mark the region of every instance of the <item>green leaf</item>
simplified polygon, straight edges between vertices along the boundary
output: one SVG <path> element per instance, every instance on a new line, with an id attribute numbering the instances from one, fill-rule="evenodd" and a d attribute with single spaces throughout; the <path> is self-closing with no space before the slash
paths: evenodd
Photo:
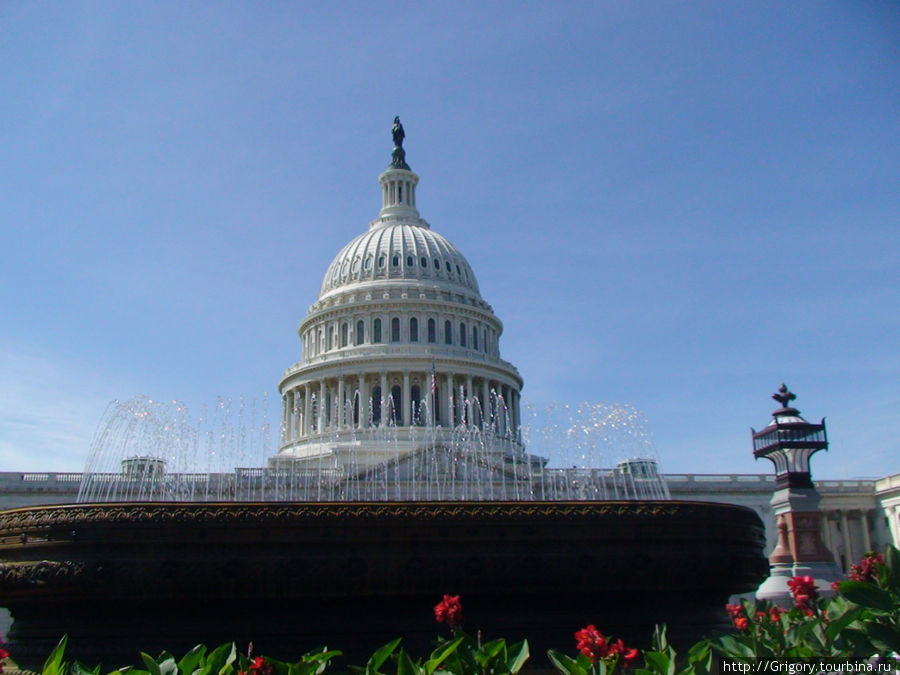
<path id="1" fill-rule="evenodd" d="M 178 670 L 185 675 L 191 675 L 205 656 L 207 650 L 205 645 L 201 644 L 198 644 L 189 651 L 178 663 Z"/>
<path id="2" fill-rule="evenodd" d="M 889 593 L 871 584 L 860 581 L 844 581 L 839 584 L 839 590 L 848 600 L 862 606 L 886 611 L 890 611 L 894 609 L 894 603 Z"/>
<path id="3" fill-rule="evenodd" d="M 655 651 L 648 651 L 643 654 L 645 665 L 650 667 L 652 671 L 659 675 L 674 675 L 675 669 L 675 663 L 667 654 Z"/>
<path id="4" fill-rule="evenodd" d="M 401 642 L 401 638 L 397 638 L 381 647 L 372 655 L 367 663 L 365 672 L 369 675 L 374 675 L 383 664 L 390 656 Z"/>
<path id="5" fill-rule="evenodd" d="M 860 607 L 848 608 L 837 616 L 831 617 L 829 622 L 825 630 L 825 636 L 829 642 L 833 642 L 845 628 L 855 621 L 863 611 Z"/>
<path id="6" fill-rule="evenodd" d="M 507 663 L 508 672 L 514 675 L 519 672 L 530 656 L 529 647 L 527 640 L 523 640 L 509 648 L 509 655 Z"/>
<path id="7" fill-rule="evenodd" d="M 44 664 L 42 671 L 42 675 L 64 675 L 65 665 L 62 660 L 65 652 L 68 636 L 64 635 L 60 641 L 50 654 Z"/>
<path id="8" fill-rule="evenodd" d="M 442 644 L 432 652 L 431 657 L 424 665 L 425 674 L 430 675 L 452 654 L 456 651 L 464 639 L 464 637 L 460 637 L 449 643 Z"/>
<path id="9" fill-rule="evenodd" d="M 569 675 L 587 675 L 587 670 L 574 659 L 555 649 L 549 649 L 547 655 L 552 664 L 562 673 Z"/>
<path id="10" fill-rule="evenodd" d="M 718 651 L 727 657 L 739 659 L 744 658 L 750 658 L 755 656 L 754 650 L 748 645 L 733 636 L 727 635 L 723 635 L 718 637 L 718 644 L 714 644 L 713 647 L 718 647 Z"/>
<path id="11" fill-rule="evenodd" d="M 159 666 L 153 658 L 147 654 L 143 652 L 140 653 L 141 658 L 145 665 L 150 675 L 161 675 L 161 671 Z"/>
<path id="12" fill-rule="evenodd" d="M 397 675 L 418 675 L 420 671 L 416 664 L 411 659 L 405 650 L 401 650 L 398 655 L 397 660 Z"/>
<path id="13" fill-rule="evenodd" d="M 871 643 L 878 651 L 882 655 L 888 654 L 892 652 L 900 652 L 900 632 L 897 628 L 874 622 L 864 622 L 863 625 L 865 634 Z"/>

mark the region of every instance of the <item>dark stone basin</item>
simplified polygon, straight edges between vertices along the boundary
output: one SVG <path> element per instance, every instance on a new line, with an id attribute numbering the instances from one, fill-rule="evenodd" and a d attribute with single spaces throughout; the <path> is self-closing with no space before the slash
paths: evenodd
<path id="1" fill-rule="evenodd" d="M 257 652 L 288 659 L 320 645 L 343 650 L 351 663 L 362 662 L 376 646 L 401 635 L 412 653 L 424 654 L 444 627 L 435 624 L 431 609 L 444 593 L 460 594 L 469 631 L 482 630 L 486 638 L 529 639 L 535 659 L 551 646 L 574 652 L 572 633 L 587 623 L 639 645 L 647 644 L 654 624 L 666 621 L 675 640 L 690 641 L 722 623 L 728 595 L 754 590 L 768 574 L 762 522 L 750 508 L 712 503 L 673 501 L 575 502 L 175 503 L 113 503 L 32 507 L 0 511 L 0 605 L 8 607 L 15 617 L 8 648 L 22 667 L 39 665 L 62 635 L 70 634 L 70 657 L 114 667 L 137 661 L 139 650 L 155 653 L 164 648 L 179 653 L 199 642 L 253 641 Z"/>

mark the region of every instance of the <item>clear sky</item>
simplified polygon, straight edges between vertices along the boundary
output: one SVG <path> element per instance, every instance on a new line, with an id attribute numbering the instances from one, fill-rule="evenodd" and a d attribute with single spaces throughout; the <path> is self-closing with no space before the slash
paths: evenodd
<path id="1" fill-rule="evenodd" d="M 204 407 L 220 397 L 268 397 L 273 421 L 277 418 L 278 376 L 301 355 L 295 327 L 315 299 L 325 268 L 343 244 L 364 230 L 381 205 L 377 176 L 390 162 L 390 122 L 398 114 L 405 125 L 407 160 L 421 178 L 417 197 L 422 216 L 467 255 L 487 301 L 505 324 L 500 351 L 525 377 L 523 395 L 537 406 L 591 401 L 624 402 L 644 412 L 666 472 L 769 472 L 771 464 L 752 460 L 750 427 L 764 427 L 776 405 L 769 397 L 783 380 L 799 395 L 796 404 L 810 421 L 826 416 L 832 448 L 813 462 L 818 478 L 871 477 L 900 472 L 900 85 L 900 5 L 890 2 L 710 2 L 0 2 L 0 470 L 81 470 L 107 402 L 140 394 Z"/>

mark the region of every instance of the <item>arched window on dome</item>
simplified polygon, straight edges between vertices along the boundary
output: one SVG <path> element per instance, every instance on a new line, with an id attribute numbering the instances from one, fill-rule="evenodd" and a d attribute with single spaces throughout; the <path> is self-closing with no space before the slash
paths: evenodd
<path id="1" fill-rule="evenodd" d="M 407 268 L 408 267 L 413 267 L 415 262 L 413 256 L 409 255 L 411 256 L 407 256 L 406 261 Z"/>
<path id="2" fill-rule="evenodd" d="M 420 260 L 420 263 L 423 268 L 427 268 L 428 264 L 428 260 L 426 257 L 422 256 Z"/>
<path id="3" fill-rule="evenodd" d="M 418 342 L 418 321 L 416 317 L 411 317 L 409 324 L 409 338 L 410 342 Z"/>
<path id="4" fill-rule="evenodd" d="M 467 328 L 464 322 L 459 323 L 459 330 L 460 346 L 465 347 L 467 346 Z"/>
<path id="5" fill-rule="evenodd" d="M 450 274 L 452 270 L 451 269 L 451 265 L 449 261 L 446 261 L 445 264 L 447 273 Z"/>
<path id="6" fill-rule="evenodd" d="M 400 321 L 398 317 L 394 317 L 391 321 L 391 342 L 400 342 Z"/>
<path id="7" fill-rule="evenodd" d="M 458 276 L 462 276 L 462 273 L 460 269 L 460 267 L 458 264 L 454 267 L 456 267 L 456 272 Z"/>
<path id="8" fill-rule="evenodd" d="M 340 335 L 340 345 L 342 348 L 348 346 L 348 340 L 349 328 L 348 324 L 345 322 L 341 324 Z"/>
<path id="9" fill-rule="evenodd" d="M 483 331 L 483 349 L 485 353 L 488 353 L 489 351 L 488 332 L 486 328 Z"/>
<path id="10" fill-rule="evenodd" d="M 378 268 L 382 270 L 385 266 L 386 259 L 384 255 L 380 255 L 378 259 Z"/>
<path id="11" fill-rule="evenodd" d="M 436 323 L 433 318 L 429 318 L 427 324 L 427 339 L 429 343 L 436 343 Z"/>
<path id="12" fill-rule="evenodd" d="M 392 260 L 392 266 L 396 268 L 397 267 L 399 267 L 400 262 L 400 258 L 398 254 L 394 254 Z"/>
<path id="13" fill-rule="evenodd" d="M 356 345 L 362 345 L 364 342 L 364 320 L 358 320 L 356 324 Z"/>
<path id="14" fill-rule="evenodd" d="M 333 349 L 334 343 L 334 326 L 329 326 L 327 330 L 327 342 L 326 349 L 329 350 Z"/>
<path id="15" fill-rule="evenodd" d="M 473 325 L 472 330 L 472 348 L 477 351 L 479 349 L 478 340 L 478 331 L 477 326 Z"/>
<path id="16" fill-rule="evenodd" d="M 373 320 L 372 343 L 382 343 L 382 323 L 380 317 Z"/>
<path id="17" fill-rule="evenodd" d="M 452 326 L 451 321 L 447 320 L 444 325 L 444 341 L 446 345 L 452 345 Z"/>
<path id="18" fill-rule="evenodd" d="M 440 267 L 440 262 L 438 258 L 434 258 L 434 267 L 436 271 L 440 272 L 441 266 Z"/>
<path id="19" fill-rule="evenodd" d="M 367 256 L 364 263 L 364 268 L 367 272 L 371 269 L 372 265 L 372 258 L 371 256 Z"/>

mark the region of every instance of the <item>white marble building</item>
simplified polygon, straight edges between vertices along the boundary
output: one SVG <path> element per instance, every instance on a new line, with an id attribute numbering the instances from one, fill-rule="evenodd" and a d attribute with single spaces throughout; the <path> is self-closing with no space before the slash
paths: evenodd
<path id="1" fill-rule="evenodd" d="M 518 435 L 522 379 L 515 367 L 500 357 L 499 339 L 504 328 L 489 304 L 482 299 L 474 272 L 460 251 L 421 217 L 416 205 L 417 176 L 404 161 L 395 162 L 380 175 L 382 209 L 364 232 L 344 246 L 327 268 L 318 297 L 299 326 L 303 358 L 285 371 L 278 386 L 283 400 L 282 439 L 278 453 L 269 460 L 270 468 L 294 464 L 338 466 L 352 454 L 357 465 L 374 465 L 416 451 L 424 443 L 450 443 L 460 424 L 479 427 L 483 434 L 505 439 L 506 452 L 524 453 Z"/>

